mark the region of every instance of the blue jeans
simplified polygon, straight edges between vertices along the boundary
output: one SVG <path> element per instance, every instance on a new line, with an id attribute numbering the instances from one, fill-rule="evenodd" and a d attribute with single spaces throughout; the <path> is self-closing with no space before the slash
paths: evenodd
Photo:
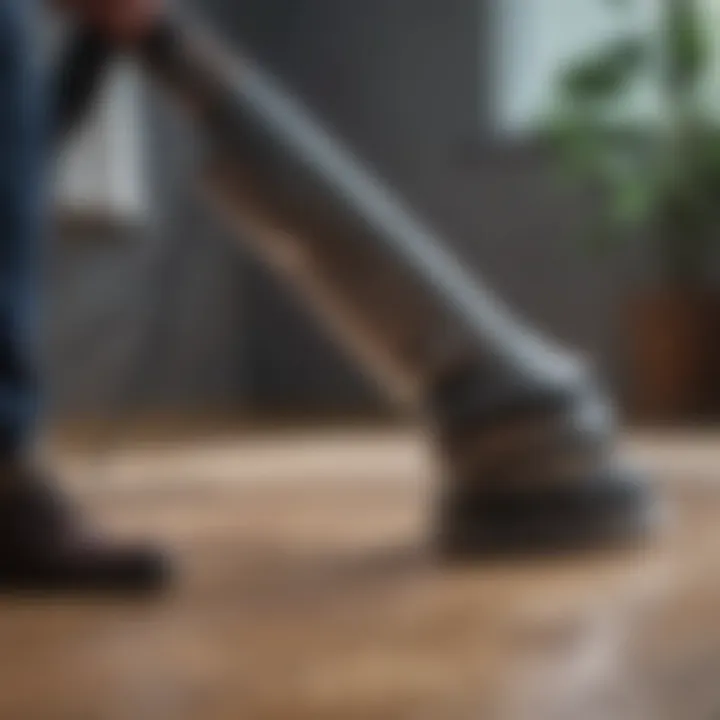
<path id="1" fill-rule="evenodd" d="M 35 344 L 38 256 L 44 221 L 43 175 L 46 146 L 42 83 L 35 61 L 32 33 L 33 0 L 0 0 L 0 455 L 6 457 L 17 452 L 32 438 L 35 422 L 38 393 Z"/>

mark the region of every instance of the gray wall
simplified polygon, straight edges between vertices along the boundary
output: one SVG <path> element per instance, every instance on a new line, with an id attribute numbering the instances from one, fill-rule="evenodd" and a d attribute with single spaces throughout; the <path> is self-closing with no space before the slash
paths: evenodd
<path id="1" fill-rule="evenodd" d="M 494 143 L 482 128 L 486 119 L 491 37 L 482 0 L 205 0 L 200 6 L 227 33 L 240 38 L 313 108 L 316 114 L 364 158 L 430 223 L 443 232 L 461 256 L 531 320 L 564 340 L 597 356 L 607 368 L 612 363 L 614 310 L 622 282 L 616 270 L 573 251 L 572 245 L 587 216 L 587 202 L 561 194 L 535 152 Z M 187 162 L 182 161 L 187 134 L 161 109 L 155 111 L 149 154 L 161 184 L 155 231 L 120 244 L 65 245 L 52 272 L 53 319 L 53 383 L 62 406 L 83 401 L 89 408 L 142 396 L 149 405 L 256 405 L 270 409 L 342 407 L 358 411 L 383 407 L 373 390 L 260 268 L 225 245 L 223 234 L 191 198 Z"/>
<path id="2" fill-rule="evenodd" d="M 473 270 L 479 272 L 532 321 L 574 346 L 595 356 L 609 373 L 614 357 L 614 310 L 622 282 L 617 269 L 574 250 L 576 241 L 588 218 L 589 202 L 561 192 L 536 152 L 495 142 L 488 131 L 489 91 L 492 73 L 492 30 L 489 22 L 490 0 L 247 0 L 222 17 L 320 116 L 388 181 L 432 225 L 443 232 Z M 248 284 L 244 303 L 249 316 L 248 352 L 255 396 L 262 401 L 278 402 L 287 394 L 309 404 L 339 397 L 363 404 L 367 387 L 351 382 L 353 377 L 272 284 L 263 279 Z"/>
<path id="3" fill-rule="evenodd" d="M 182 410 L 225 411 L 241 404 L 244 391 L 243 355 L 244 347 L 241 288 L 242 266 L 239 256 L 211 216 L 203 208 L 192 187 L 193 150 L 191 134 L 168 108 L 148 101 L 147 109 L 146 164 L 153 189 L 152 215 L 143 230 L 109 232 L 100 228 L 60 228 L 47 252 L 45 306 L 45 367 L 51 412 L 64 415 L 109 414 Z"/>

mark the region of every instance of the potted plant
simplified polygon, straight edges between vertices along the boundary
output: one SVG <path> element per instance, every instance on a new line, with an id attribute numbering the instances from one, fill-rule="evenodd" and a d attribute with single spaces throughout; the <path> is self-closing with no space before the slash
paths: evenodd
<path id="1" fill-rule="evenodd" d="M 720 333 L 712 274 L 720 228 L 720 122 L 708 103 L 707 83 L 713 64 L 709 32 L 719 31 L 706 21 L 699 0 L 664 0 L 659 24 L 645 33 L 630 32 L 578 59 L 560 73 L 547 135 L 559 166 L 597 193 L 601 217 L 595 219 L 601 231 L 586 235 L 588 247 L 605 250 L 631 242 L 642 243 L 652 280 L 643 279 L 628 300 L 626 340 L 631 414 L 655 421 L 689 419 L 707 414 L 714 402 L 718 358 L 713 349 Z M 652 107 L 640 113 L 632 100 L 641 85 L 653 99 Z M 614 0 L 615 12 L 622 12 L 633 0 Z"/>

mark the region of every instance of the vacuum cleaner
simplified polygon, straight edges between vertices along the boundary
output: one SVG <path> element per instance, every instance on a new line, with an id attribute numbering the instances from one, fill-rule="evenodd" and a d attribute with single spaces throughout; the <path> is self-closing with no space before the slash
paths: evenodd
<path id="1" fill-rule="evenodd" d="M 655 515 L 655 499 L 646 479 L 630 468 L 617 449 L 614 404 L 584 362 L 519 318 L 486 284 L 451 252 L 452 244 L 427 226 L 287 89 L 239 46 L 226 44 L 194 18 L 175 13 L 164 19 L 135 50 L 147 76 L 171 96 L 178 109 L 190 115 L 202 149 L 198 181 L 210 204 L 227 219 L 240 241 L 249 245 L 315 315 L 356 363 L 377 382 L 389 398 L 417 418 L 425 430 L 438 466 L 433 543 L 444 558 L 466 558 L 498 553 L 577 550 L 627 542 L 645 537 Z M 67 54 L 59 79 L 58 135 L 77 123 L 99 83 L 112 50 L 94 33 L 82 31 Z"/>

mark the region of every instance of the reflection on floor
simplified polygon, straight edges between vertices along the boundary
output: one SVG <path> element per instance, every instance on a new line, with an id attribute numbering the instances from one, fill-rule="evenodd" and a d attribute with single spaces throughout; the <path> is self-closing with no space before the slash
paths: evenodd
<path id="1" fill-rule="evenodd" d="M 711 720 L 720 717 L 720 456 L 711 438 L 646 438 L 632 443 L 632 450 L 657 471 L 658 484 L 672 501 L 673 521 L 652 547 L 626 554 L 512 566 L 441 567 L 426 549 L 431 489 L 429 467 L 418 439 L 408 435 L 274 436 L 118 451 L 101 457 L 63 456 L 73 491 L 120 533 L 152 533 L 175 549 L 181 572 L 178 585 L 168 598 L 144 604 L 54 602 L 24 599 L 0 600 L 0 718 L 11 720 L 366 720 L 636 720 Z"/>

